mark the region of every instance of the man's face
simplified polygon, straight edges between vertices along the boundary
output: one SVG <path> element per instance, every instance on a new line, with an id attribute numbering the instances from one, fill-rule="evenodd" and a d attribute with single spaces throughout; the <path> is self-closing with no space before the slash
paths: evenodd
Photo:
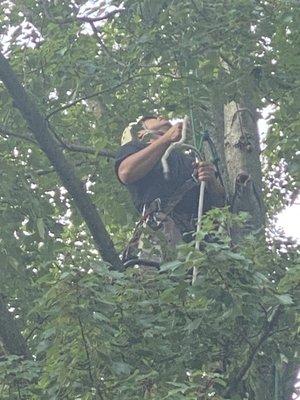
<path id="1" fill-rule="evenodd" d="M 150 130 L 157 131 L 158 134 L 162 134 L 166 132 L 172 125 L 169 120 L 161 116 L 160 116 L 156 118 L 150 118 L 143 122 L 145 129 Z"/>

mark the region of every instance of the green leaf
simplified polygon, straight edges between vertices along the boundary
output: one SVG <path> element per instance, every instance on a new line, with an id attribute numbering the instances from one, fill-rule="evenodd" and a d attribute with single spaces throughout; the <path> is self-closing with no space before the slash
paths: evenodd
<path id="1" fill-rule="evenodd" d="M 294 302 L 291 296 L 292 295 L 287 294 L 284 294 L 280 295 L 275 295 L 275 296 L 279 301 L 279 303 L 285 305 L 289 305 L 294 304 Z"/>
<path id="2" fill-rule="evenodd" d="M 113 372 L 114 372 L 118 375 L 126 374 L 126 375 L 131 373 L 132 368 L 129 364 L 122 362 L 113 362 L 112 364 L 112 368 Z"/>
<path id="3" fill-rule="evenodd" d="M 45 227 L 44 223 L 43 218 L 38 218 L 36 224 L 37 222 L 37 226 L 38 232 L 39 234 L 42 239 L 45 239 Z"/>
<path id="4" fill-rule="evenodd" d="M 161 265 L 160 270 L 160 272 L 170 271 L 174 271 L 175 270 L 182 265 L 182 262 L 178 260 L 176 260 L 174 261 L 168 262 Z"/>

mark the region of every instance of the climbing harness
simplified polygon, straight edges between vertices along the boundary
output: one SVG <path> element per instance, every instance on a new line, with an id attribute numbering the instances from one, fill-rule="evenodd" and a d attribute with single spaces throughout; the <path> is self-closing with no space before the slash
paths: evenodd
<path id="1" fill-rule="evenodd" d="M 164 214 L 166 216 L 170 215 L 176 206 L 183 198 L 186 193 L 193 188 L 199 186 L 199 182 L 192 177 L 185 182 L 181 187 L 176 190 L 168 201 L 163 204 L 159 198 L 156 199 L 151 202 L 148 207 L 143 208 L 142 216 L 136 225 L 132 237 L 122 254 L 122 261 L 124 264 L 133 257 L 130 254 L 131 249 L 135 249 L 140 236 L 142 227 L 146 224 L 154 231 L 156 231 L 160 229 L 164 221 L 156 217 L 158 213 Z M 145 266 L 145 263 L 141 264 Z"/>

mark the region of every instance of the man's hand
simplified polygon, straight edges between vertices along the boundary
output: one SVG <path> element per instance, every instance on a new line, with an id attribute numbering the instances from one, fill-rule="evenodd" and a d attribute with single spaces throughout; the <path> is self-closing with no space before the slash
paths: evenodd
<path id="1" fill-rule="evenodd" d="M 196 176 L 200 182 L 206 182 L 206 188 L 207 192 L 211 194 L 212 207 L 224 207 L 226 199 L 225 191 L 223 186 L 220 183 L 216 177 L 215 171 L 216 171 L 214 166 L 212 163 L 204 162 L 199 163 L 195 164 Z"/>
<path id="2" fill-rule="evenodd" d="M 178 122 L 180 123 L 177 123 L 167 130 L 167 132 L 162 136 L 170 142 L 179 142 L 182 136 L 182 122 Z"/>
<path id="3" fill-rule="evenodd" d="M 209 183 L 213 183 L 216 181 L 215 172 L 215 168 L 213 164 L 211 163 L 205 162 L 201 162 L 196 164 L 195 163 L 196 173 L 196 177 L 197 177 L 199 181 L 203 181 Z"/>

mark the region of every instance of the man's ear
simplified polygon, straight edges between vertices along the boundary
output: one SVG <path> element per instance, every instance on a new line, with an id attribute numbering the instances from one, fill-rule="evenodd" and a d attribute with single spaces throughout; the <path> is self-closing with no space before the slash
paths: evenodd
<path id="1" fill-rule="evenodd" d="M 144 130 L 140 130 L 137 135 L 138 138 L 141 139 L 142 139 L 147 132 L 147 131 L 143 129 Z"/>

